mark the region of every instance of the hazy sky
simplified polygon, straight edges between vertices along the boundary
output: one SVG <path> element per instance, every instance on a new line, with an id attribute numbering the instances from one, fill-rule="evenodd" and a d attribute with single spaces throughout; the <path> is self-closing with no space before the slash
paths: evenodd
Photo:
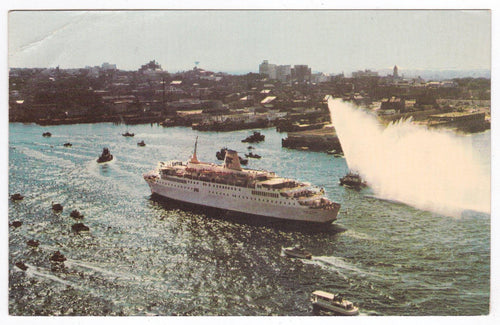
<path id="1" fill-rule="evenodd" d="M 9 13 L 9 67 L 48 67 L 75 68 L 98 65 L 107 62 L 116 64 L 119 69 L 136 70 L 145 63 L 155 58 L 166 71 L 173 72 L 191 69 L 196 61 L 200 61 L 199 67 L 214 71 L 239 72 L 257 72 L 259 63 L 264 59 L 277 64 L 308 64 L 313 70 L 331 73 L 346 72 L 366 68 L 377 69 L 390 68 L 396 64 L 403 69 L 490 69 L 491 24 L 489 11 L 440 11 L 436 10 L 392 11 L 322 11 L 89 11 L 14 11 Z"/>

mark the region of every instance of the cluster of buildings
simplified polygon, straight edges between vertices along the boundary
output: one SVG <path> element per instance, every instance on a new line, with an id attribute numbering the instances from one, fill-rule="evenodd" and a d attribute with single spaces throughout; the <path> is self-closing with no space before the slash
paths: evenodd
<path id="1" fill-rule="evenodd" d="M 299 83 L 310 82 L 325 82 L 328 80 L 326 75 L 322 73 L 312 75 L 311 68 L 307 65 L 294 65 L 293 67 L 290 65 L 283 65 L 271 64 L 268 60 L 264 60 L 259 66 L 259 74 L 264 75 L 268 78 L 272 80 L 277 80 L 281 82 L 295 82 Z"/>
<path id="2" fill-rule="evenodd" d="M 321 73 L 312 73 L 309 65 L 277 65 L 265 60 L 259 65 L 259 73 L 249 73 L 245 75 L 232 75 L 200 69 L 197 64 L 192 70 L 175 73 L 168 73 L 155 59 L 144 64 L 136 71 L 125 71 L 117 69 L 116 65 L 106 62 L 99 66 L 76 69 L 9 69 L 9 117 L 11 121 L 34 122 L 44 124 L 124 121 L 130 123 L 161 123 L 166 126 L 175 125 L 191 126 L 201 130 L 231 130 L 258 127 L 276 126 L 280 131 L 302 131 L 322 127 L 331 121 L 325 99 L 329 94 L 376 110 L 385 117 L 404 113 L 434 109 L 440 114 L 455 110 L 452 105 L 442 104 L 436 100 L 442 98 L 457 99 L 470 98 L 489 99 L 489 83 L 482 83 L 470 88 L 468 83 L 458 84 L 456 80 L 442 81 L 426 81 L 420 78 L 406 79 L 401 77 L 398 67 L 394 66 L 392 74 L 381 77 L 376 71 L 367 70 L 353 72 L 351 78 L 340 75 L 331 76 Z"/>

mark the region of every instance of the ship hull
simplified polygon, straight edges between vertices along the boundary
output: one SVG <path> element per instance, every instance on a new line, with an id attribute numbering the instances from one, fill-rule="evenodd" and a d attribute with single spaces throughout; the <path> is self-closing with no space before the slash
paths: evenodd
<path id="1" fill-rule="evenodd" d="M 270 198 L 261 198 L 252 194 L 252 189 L 248 188 L 209 183 L 197 180 L 191 180 L 173 181 L 157 179 L 146 179 L 152 193 L 165 198 L 185 203 L 249 215 L 286 220 L 290 220 L 311 223 L 319 223 L 328 224 L 336 220 L 340 206 L 338 205 L 331 209 L 315 209 L 299 205 L 296 201 L 283 197 L 268 199 Z"/>

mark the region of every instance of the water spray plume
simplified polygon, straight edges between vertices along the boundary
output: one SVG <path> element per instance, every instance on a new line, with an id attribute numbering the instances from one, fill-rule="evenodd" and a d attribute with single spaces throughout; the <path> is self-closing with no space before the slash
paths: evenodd
<path id="1" fill-rule="evenodd" d="M 349 169 L 359 173 L 368 183 L 377 197 L 402 202 L 417 208 L 442 214 L 456 216 L 465 210 L 471 210 L 490 213 L 490 180 L 489 171 L 479 159 L 480 155 L 473 145 L 470 137 L 457 135 L 449 131 L 429 130 L 427 127 L 413 124 L 410 120 L 402 120 L 390 124 L 386 127 L 382 126 L 373 114 L 337 99 L 330 99 L 328 103 L 332 120 L 340 140 Z"/>

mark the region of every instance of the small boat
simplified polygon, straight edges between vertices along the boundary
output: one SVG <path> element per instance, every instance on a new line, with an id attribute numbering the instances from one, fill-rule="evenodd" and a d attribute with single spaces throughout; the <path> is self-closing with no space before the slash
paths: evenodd
<path id="1" fill-rule="evenodd" d="M 68 142 L 66 143 L 64 143 L 64 147 L 72 147 L 72 144 Z"/>
<path id="2" fill-rule="evenodd" d="M 82 223 L 75 223 L 77 224 L 73 224 L 71 228 L 73 232 L 77 232 L 77 233 L 81 231 L 89 231 L 89 227 L 85 225 Z"/>
<path id="3" fill-rule="evenodd" d="M 142 140 L 136 144 L 139 146 L 146 146 L 146 145 L 144 141 L 145 140 Z"/>
<path id="4" fill-rule="evenodd" d="M 336 150 L 332 149 L 333 150 L 328 150 L 325 152 L 329 155 L 333 155 L 337 153 Z"/>
<path id="5" fill-rule="evenodd" d="M 56 212 L 61 212 L 63 210 L 63 206 L 61 204 L 57 203 L 56 204 L 52 203 L 52 209 Z"/>
<path id="6" fill-rule="evenodd" d="M 306 250 L 300 245 L 297 245 L 297 246 L 290 248 L 285 248 L 284 250 L 284 254 L 289 257 L 301 258 L 306 259 L 310 259 L 312 258 L 312 254 Z"/>
<path id="7" fill-rule="evenodd" d="M 334 313 L 338 315 L 347 316 L 355 316 L 359 314 L 359 309 L 353 305 L 353 303 L 344 299 L 340 294 L 334 294 L 319 290 L 312 292 L 311 300 L 313 307 L 313 312 L 319 312 L 320 310 L 329 311 Z"/>
<path id="8" fill-rule="evenodd" d="M 40 241 L 36 240 L 31 239 L 27 241 L 27 245 L 31 247 L 38 247 L 40 243 L 38 242 Z"/>
<path id="9" fill-rule="evenodd" d="M 76 210 L 74 210 L 70 213 L 70 217 L 74 218 L 75 219 L 82 219 L 84 216 L 79 211 L 75 209 Z"/>
<path id="10" fill-rule="evenodd" d="M 340 179 L 340 185 L 342 186 L 346 186 L 354 188 L 358 188 L 366 187 L 367 185 L 365 181 L 363 181 L 359 174 L 358 174 L 350 172 L 348 174 L 341 178 Z"/>
<path id="11" fill-rule="evenodd" d="M 25 265 L 25 263 L 18 261 L 20 262 L 16 262 L 15 265 L 17 267 L 23 271 L 26 271 L 28 268 L 29 267 Z"/>
<path id="12" fill-rule="evenodd" d="M 255 148 L 252 146 L 248 146 L 247 149 L 250 150 Z"/>
<path id="13" fill-rule="evenodd" d="M 260 142 L 265 140 L 265 135 L 263 135 L 259 132 L 258 131 L 254 131 L 252 135 L 248 136 L 248 137 L 241 141 L 242 142 L 246 143 L 247 142 L 251 143 Z"/>
<path id="14" fill-rule="evenodd" d="M 103 148 L 103 151 L 101 155 L 97 160 L 98 163 L 101 163 L 111 161 L 113 159 L 113 155 L 111 155 L 108 148 Z"/>
<path id="15" fill-rule="evenodd" d="M 21 221 L 14 221 L 10 224 L 8 225 L 15 227 L 13 228 L 17 228 L 21 226 L 22 226 L 23 222 Z"/>
<path id="16" fill-rule="evenodd" d="M 51 137 L 52 134 L 49 132 L 45 132 L 41 135 L 44 137 Z"/>
<path id="17" fill-rule="evenodd" d="M 61 251 L 57 251 L 50 257 L 50 261 L 57 262 L 62 262 L 66 261 L 66 257 L 61 253 L 59 252 Z"/>
<path id="18" fill-rule="evenodd" d="M 123 132 L 122 136 L 127 137 L 133 137 L 134 135 L 134 133 L 129 133 L 128 131 L 124 133 Z"/>
<path id="19" fill-rule="evenodd" d="M 247 154 L 245 154 L 245 157 L 250 158 L 252 158 L 259 159 L 263 157 L 257 154 L 255 154 L 251 152 Z"/>
<path id="20" fill-rule="evenodd" d="M 13 201 L 23 200 L 24 199 L 24 195 L 23 197 L 20 193 L 16 193 L 12 195 L 11 195 L 10 199 Z"/>

